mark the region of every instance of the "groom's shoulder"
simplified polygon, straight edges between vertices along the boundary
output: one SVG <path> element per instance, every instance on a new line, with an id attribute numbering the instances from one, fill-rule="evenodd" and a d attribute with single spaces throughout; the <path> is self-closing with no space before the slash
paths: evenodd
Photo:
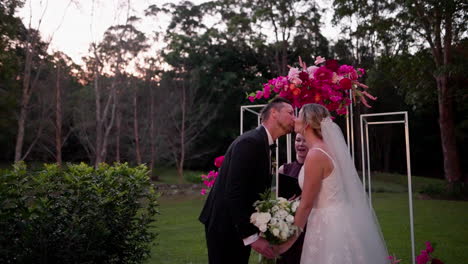
<path id="1" fill-rule="evenodd" d="M 246 132 L 239 136 L 235 141 L 236 142 L 244 141 L 261 142 L 263 139 L 262 128 L 260 127 L 253 129 Z"/>

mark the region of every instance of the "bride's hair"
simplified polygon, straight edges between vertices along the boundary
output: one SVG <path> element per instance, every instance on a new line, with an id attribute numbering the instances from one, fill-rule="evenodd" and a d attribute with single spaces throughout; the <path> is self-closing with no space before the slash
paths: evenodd
<path id="1" fill-rule="evenodd" d="M 317 136 L 321 139 L 323 139 L 321 129 L 321 121 L 325 118 L 330 116 L 330 114 L 328 110 L 324 106 L 317 104 L 307 104 L 303 106 L 302 105 L 301 113 L 300 117 L 305 125 L 307 125 L 312 128 L 312 129 L 316 136 Z"/>

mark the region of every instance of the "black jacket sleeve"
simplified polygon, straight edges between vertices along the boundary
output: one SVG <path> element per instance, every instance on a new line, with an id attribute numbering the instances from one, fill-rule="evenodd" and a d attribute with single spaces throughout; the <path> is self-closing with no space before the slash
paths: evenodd
<path id="1" fill-rule="evenodd" d="M 253 203 L 260 198 L 260 194 L 265 190 L 265 183 L 264 166 L 267 157 L 265 152 L 265 148 L 261 141 L 251 138 L 247 138 L 236 143 L 232 152 L 232 156 L 228 171 L 228 176 L 225 197 L 227 201 L 228 211 L 232 221 L 236 228 L 241 239 L 246 238 L 259 231 L 254 225 L 250 223 L 250 217 L 254 210 Z"/>

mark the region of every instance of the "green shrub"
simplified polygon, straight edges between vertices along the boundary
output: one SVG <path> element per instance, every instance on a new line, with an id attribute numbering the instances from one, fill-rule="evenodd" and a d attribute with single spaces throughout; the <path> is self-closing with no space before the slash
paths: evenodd
<path id="1" fill-rule="evenodd" d="M 201 183 L 203 182 L 201 176 L 203 174 L 202 172 L 194 171 L 184 171 L 184 177 L 187 182 L 194 183 Z"/>
<path id="2" fill-rule="evenodd" d="M 147 169 L 144 165 L 132 168 L 126 164 L 102 165 L 96 169 L 85 164 L 70 165 L 62 169 L 55 165 L 45 165 L 42 170 L 35 172 L 27 171 L 26 166 L 20 163 L 14 166 L 12 170 L 3 173 L 0 180 L 0 263 L 140 263 L 148 256 L 151 243 L 157 235 L 149 229 L 154 222 L 157 211 L 157 195 L 150 183 Z"/>

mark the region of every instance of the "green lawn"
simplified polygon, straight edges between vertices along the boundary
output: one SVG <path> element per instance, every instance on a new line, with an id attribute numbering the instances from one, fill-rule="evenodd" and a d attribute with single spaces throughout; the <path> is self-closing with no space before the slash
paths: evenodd
<path id="1" fill-rule="evenodd" d="M 157 239 L 157 244 L 153 248 L 151 257 L 146 263 L 160 264 L 165 263 L 170 264 L 185 263 L 207 263 L 207 254 L 204 237 L 204 229 L 197 219 L 203 204 L 204 197 L 198 196 L 191 197 L 161 198 L 161 212 L 157 224 L 157 229 L 160 234 Z M 424 241 L 428 240 L 437 243 L 434 255 L 449 264 L 462 264 L 468 262 L 468 228 L 466 228 L 466 219 L 468 219 L 468 202 L 435 200 L 414 200 L 415 225 L 416 253 L 424 248 Z M 373 195 L 374 206 L 380 222 L 389 251 L 404 259 L 403 263 L 411 263 L 411 251 L 409 229 L 409 216 L 407 202 L 407 193 L 377 193 Z M 251 258 L 251 263 L 255 263 L 256 256 Z"/>

